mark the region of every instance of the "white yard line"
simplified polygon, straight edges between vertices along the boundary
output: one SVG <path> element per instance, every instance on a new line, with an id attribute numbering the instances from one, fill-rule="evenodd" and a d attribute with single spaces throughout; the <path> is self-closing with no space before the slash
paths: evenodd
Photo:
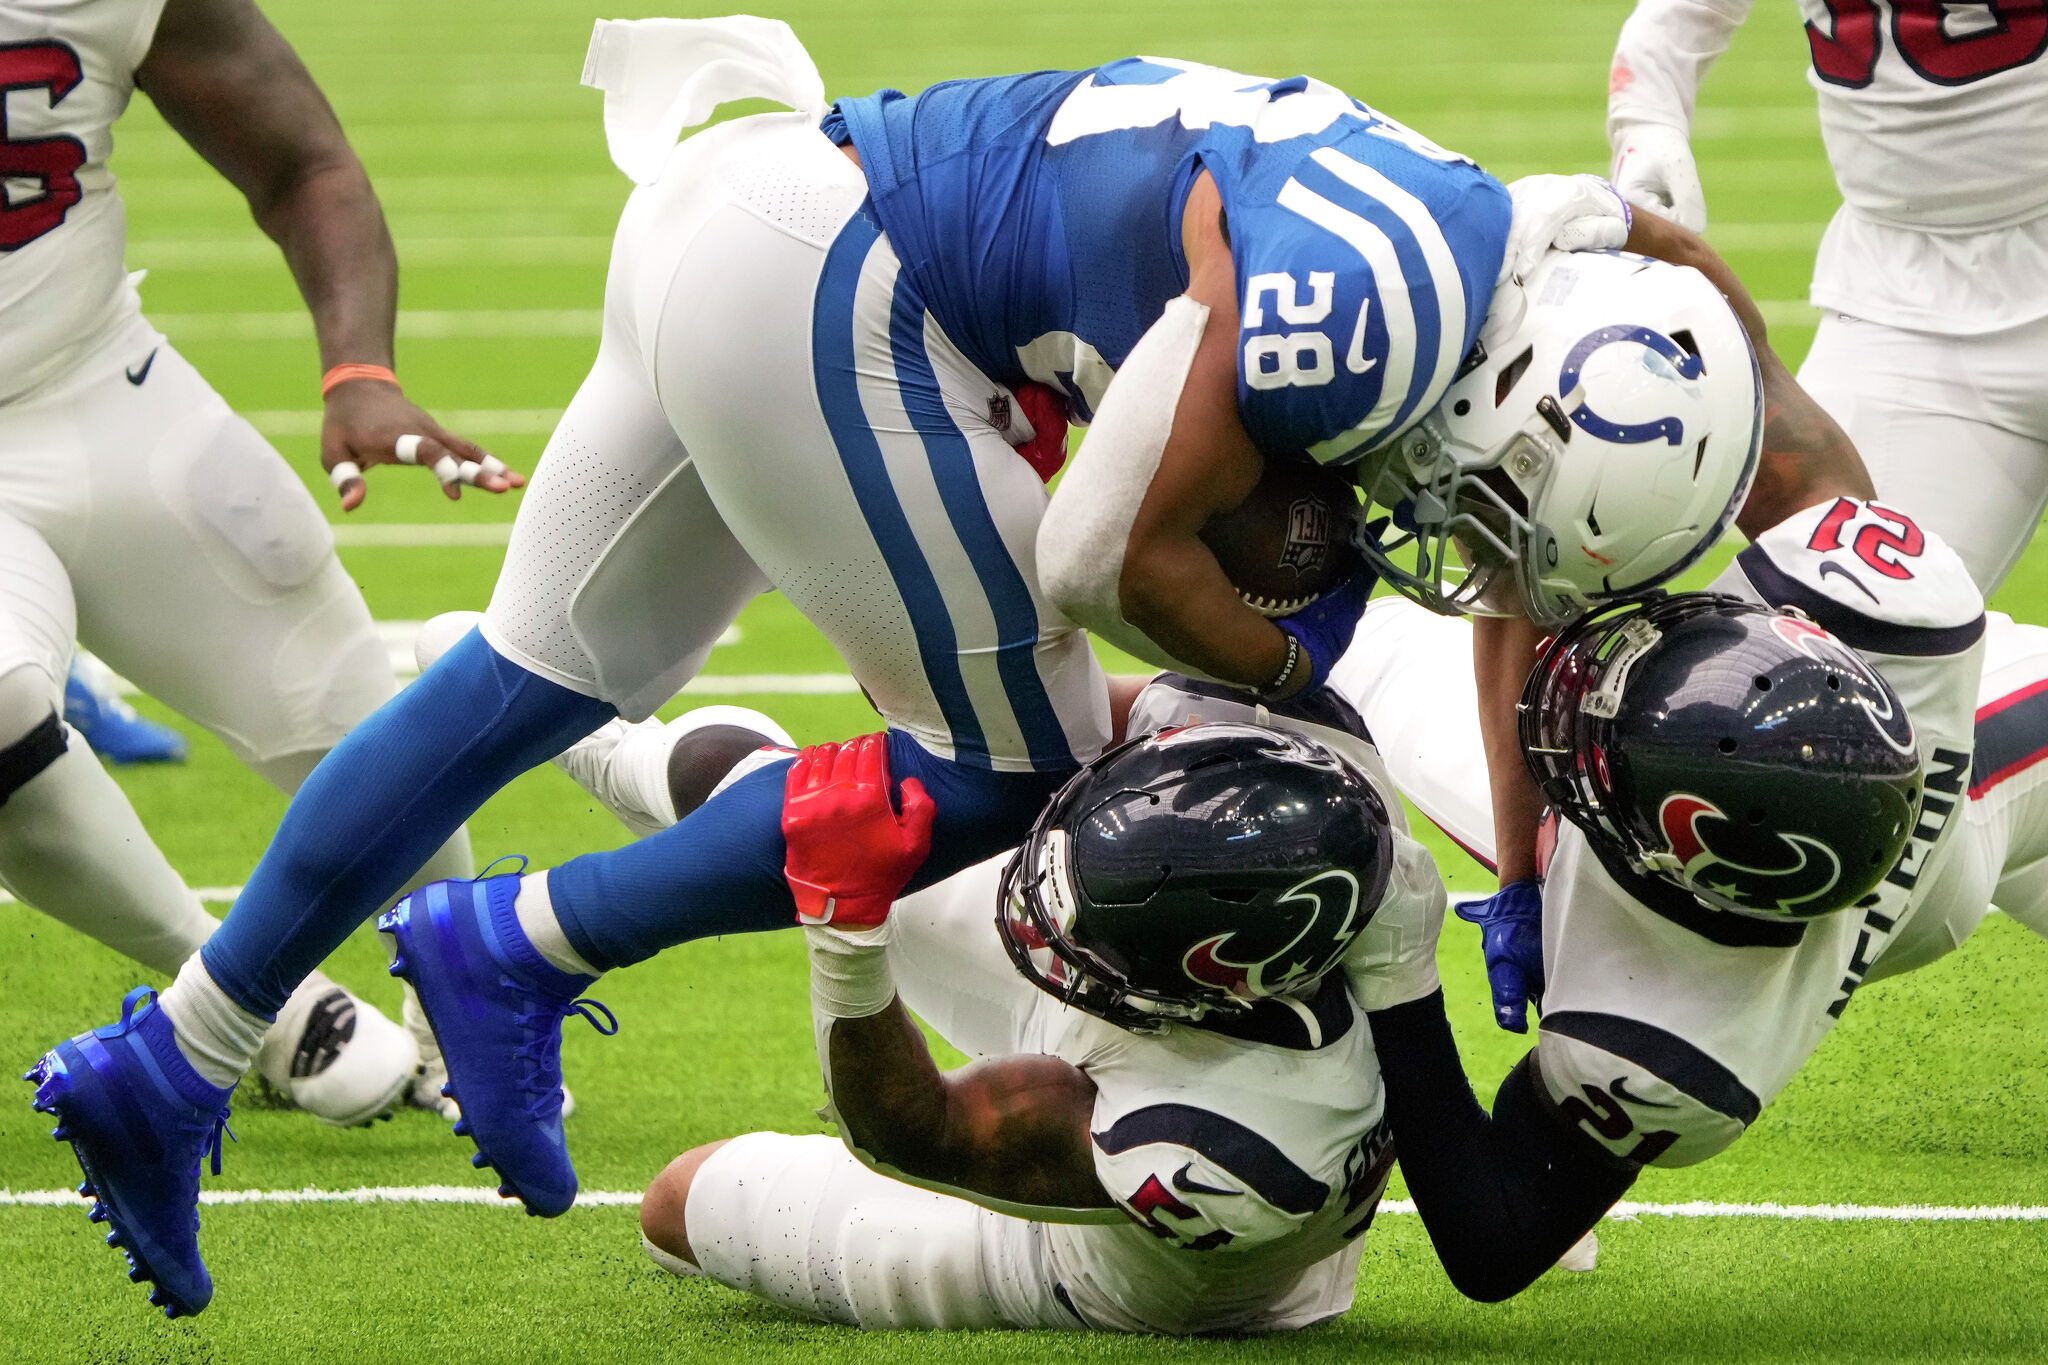
<path id="1" fill-rule="evenodd" d="M 551 265 L 602 264 L 610 257 L 611 237 L 596 235 L 461 237 L 401 237 L 395 242 L 401 266 Z M 130 267 L 163 270 L 186 268 L 284 268 L 284 261 L 274 242 L 253 233 L 247 236 L 211 238 L 130 240 L 126 252 Z"/>
<path id="2" fill-rule="evenodd" d="M 2048 1207 L 2017 1205 L 1976 1206 L 1737 1203 L 1702 1201 L 1669 1204 L 1626 1201 L 1613 1207 L 1608 1217 L 1629 1220 L 1651 1217 L 1686 1218 L 1752 1218 L 1782 1221 L 1855 1222 L 2048 1222 Z M 518 1201 L 501 1198 L 492 1187 L 426 1186 L 380 1186 L 333 1190 L 308 1187 L 295 1190 L 203 1190 L 199 1201 L 206 1205 L 341 1203 L 467 1204 L 517 1209 Z M 72 1189 L 12 1191 L 0 1188 L 0 1206 L 82 1208 L 85 1201 Z M 579 1207 L 635 1206 L 642 1200 L 640 1191 L 583 1191 L 574 1200 Z M 1378 1206 L 1381 1214 L 1414 1215 L 1413 1201 L 1387 1200 Z"/>

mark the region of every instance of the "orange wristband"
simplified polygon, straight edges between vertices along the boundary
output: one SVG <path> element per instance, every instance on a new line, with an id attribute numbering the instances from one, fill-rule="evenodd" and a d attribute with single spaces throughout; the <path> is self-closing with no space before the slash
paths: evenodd
<path id="1" fill-rule="evenodd" d="M 397 386 L 399 381 L 391 369 L 379 365 L 359 363 L 343 363 L 335 366 L 326 372 L 321 381 L 321 397 L 326 398 L 336 386 L 355 380 L 364 379 L 377 380 Z"/>

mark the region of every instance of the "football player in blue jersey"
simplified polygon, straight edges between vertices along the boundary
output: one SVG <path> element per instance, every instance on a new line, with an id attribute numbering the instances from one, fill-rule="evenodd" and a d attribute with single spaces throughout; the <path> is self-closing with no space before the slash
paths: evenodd
<path id="1" fill-rule="evenodd" d="M 644 718 L 693 675 L 746 601 L 775 587 L 825 632 L 888 722 L 889 771 L 929 792 L 938 814 L 913 890 L 1014 844 L 1052 791 L 1106 743 L 1109 703 L 1082 625 L 1155 660 L 1280 699 L 1318 687 L 1350 638 L 1371 581 L 1362 575 L 1276 625 L 1245 604 L 1194 532 L 1247 494 L 1267 459 L 1381 460 L 1442 401 L 1489 325 L 1505 343 L 1571 286 L 1535 268 L 1552 245 L 1620 246 L 1627 215 L 1602 181 L 1542 178 L 1511 193 L 1471 163 L 1330 87 L 1147 58 L 825 103 L 817 70 L 781 23 L 735 19 L 600 24 L 588 59 L 614 160 L 638 182 L 614 242 L 601 347 L 529 490 L 485 621 L 334 753 L 305 785 L 227 922 L 157 1002 L 44 1059 L 44 1090 L 121 1240 L 176 1311 L 198 1311 L 212 1292 L 195 1238 L 198 1170 L 246 1057 L 285 995 L 497 788 L 615 717 Z M 699 936 L 790 924 L 778 770 L 737 782 L 670 831 L 544 872 L 441 884 L 387 924 L 424 996 L 478 1155 L 534 1213 L 566 1210 L 576 1185 L 560 1129 L 559 1028 L 595 976 Z M 1567 345 L 1527 387 L 1500 381 L 1493 401 L 1552 428 L 1568 462 L 1697 445 L 1680 472 L 1717 490 L 1666 553 L 1683 558 L 1717 531 L 1755 469 L 1758 386 L 1727 306 L 1677 285 Z M 1049 385 L 1091 432 L 1057 497 L 1013 447 L 1038 436 L 1020 416 L 1019 387 Z M 798 111 L 741 118 L 676 143 L 725 99 L 771 98 Z M 1629 269 L 1668 281 L 1690 274 L 1640 260 Z M 1623 499 L 1600 509 L 1610 522 L 1642 513 Z M 1374 465 L 1376 490 L 1414 476 Z M 1426 525 L 1421 495 L 1399 516 Z"/>

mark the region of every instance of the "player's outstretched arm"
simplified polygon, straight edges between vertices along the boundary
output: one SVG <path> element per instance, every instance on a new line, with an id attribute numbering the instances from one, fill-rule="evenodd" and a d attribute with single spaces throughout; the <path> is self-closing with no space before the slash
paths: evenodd
<path id="1" fill-rule="evenodd" d="M 1755 347 L 1763 383 L 1765 425 L 1759 469 L 1750 494 L 1736 522 L 1750 540 L 1805 508 L 1838 497 L 1872 499 L 1876 493 L 1860 456 L 1844 432 L 1797 383 L 1792 374 L 1768 344 L 1767 327 L 1758 306 L 1724 259 L 1697 235 L 1648 211 L 1637 211 L 1627 246 L 1632 251 L 1699 270 L 1722 289 Z"/>
<path id="2" fill-rule="evenodd" d="M 1533 1282 L 1582 1237 L 1632 1184 L 1641 1167 L 1619 1159 L 1565 1125 L 1551 1110 L 1535 1070 L 1535 1053 L 1527 1054 L 1503 1082 L 1490 1115 L 1476 1099 L 1466 1078 L 1439 992 L 1368 1015 L 1386 1087 L 1387 1114 L 1405 1180 L 1449 1278 L 1469 1298 L 1491 1302 L 1511 1297 Z"/>
<path id="3" fill-rule="evenodd" d="M 1611 179 L 1630 203 L 1654 210 L 1696 232 L 1706 229 L 1707 209 L 1688 135 L 1702 81 L 1749 12 L 1753 0 L 1640 0 L 1620 32 L 1611 66 L 1607 129 L 1614 156 Z"/>
<path id="4" fill-rule="evenodd" d="M 314 320 L 323 370 L 329 377 L 321 457 L 350 511 L 365 497 L 359 469 L 377 463 L 417 463 L 434 469 L 451 499 L 465 482 L 491 492 L 505 492 L 525 479 L 470 442 L 451 434 L 406 398 L 394 379 L 337 376 L 335 367 L 357 365 L 391 373 L 398 269 L 393 245 L 370 181 L 326 100 L 291 47 L 250 0 L 167 0 L 156 33 L 135 78 L 173 128 L 244 195 L 258 224 L 281 248 Z"/>
<path id="5" fill-rule="evenodd" d="M 887 957 L 892 902 L 927 854 L 935 807 L 916 778 L 903 782 L 900 812 L 892 801 L 885 737 L 877 733 L 842 744 L 815 745 L 801 751 L 785 779 L 785 871 L 807 933 L 818 1052 L 830 1098 L 847 1144 L 867 1160 L 908 1178 L 1008 1204 L 1075 1209 L 1113 1208 L 1094 1173 L 1089 1129 L 1095 1087 L 1080 1070 L 1050 1055 L 995 1058 L 941 1074 L 922 1035 L 897 997 Z"/>

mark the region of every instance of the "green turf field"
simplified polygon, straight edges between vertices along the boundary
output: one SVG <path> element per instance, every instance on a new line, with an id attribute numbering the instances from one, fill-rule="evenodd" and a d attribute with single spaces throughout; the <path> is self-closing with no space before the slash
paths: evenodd
<path id="1" fill-rule="evenodd" d="M 206 1211 L 204 1245 L 221 1288 L 204 1317 L 170 1324 L 149 1309 L 78 1207 L 0 1207 L 0 1357 L 25 1360 L 1086 1359 L 2038 1359 L 2048 1356 L 2048 1228 L 2037 1222 L 1853 1222 L 1646 1218 L 1605 1223 L 1597 1272 L 1550 1276 L 1508 1306 L 1475 1307 L 1450 1291 L 1413 1216 L 1385 1217 L 1369 1236 L 1357 1308 L 1344 1320 L 1285 1341 L 1180 1343 L 994 1334 L 863 1339 L 656 1272 L 639 1254 L 631 1207 L 586 1208 L 546 1223 L 505 1208 L 390 1204 L 223 1206 Z M 359 0 L 346 6 L 279 0 L 268 8 L 322 80 L 376 178 L 405 262 L 400 368 L 415 396 L 519 466 L 530 466 L 593 351 L 607 239 L 628 185 L 605 157 L 596 96 L 576 83 L 594 10 L 560 0 Z M 1535 170 L 1604 170 L 1604 72 L 1625 0 L 1254 6 L 1195 0 L 1054 1 L 1022 10 L 885 0 L 855 6 L 806 0 L 776 8 L 811 46 L 833 94 L 1159 51 L 1282 76 L 1302 69 L 1337 83 L 1509 178 Z M 1702 1169 L 1647 1174 L 1636 1200 L 2048 1206 L 2048 948 L 2000 918 L 1962 953 L 1919 975 L 1865 991 L 1820 1056 L 1732 1152 Z M 624 1028 L 615 1040 L 571 1028 L 564 1063 L 579 1100 L 570 1135 L 587 1190 L 633 1191 L 683 1148 L 756 1127 L 814 1132 L 818 1098 L 799 941 L 777 935 L 691 945 L 603 983 Z M 231 192 L 139 101 L 116 135 L 146 307 L 233 404 L 250 414 L 330 504 L 314 455 L 317 360 L 288 277 Z M 1707 87 L 1697 141 L 1718 241 L 1766 304 L 1780 348 L 1796 361 L 1812 334 L 1804 287 L 1822 225 L 1834 206 L 1792 6 L 1763 5 Z M 379 470 L 342 550 L 380 620 L 484 605 L 515 503 L 472 494 L 450 507 L 420 472 Z M 328 1131 L 298 1115 L 244 1106 L 219 1189 L 482 1184 L 444 1124 L 414 1112 L 368 1131 Z M 107 1020 L 137 970 L 34 912 L 0 905 L 0 1060 L 17 1073 L 60 1036 Z M 147 822 L 193 885 L 239 885 L 257 858 L 283 802 L 198 735 L 189 767 L 121 775 Z M 521 850 L 543 865 L 625 836 L 563 777 L 546 769 L 517 782 L 470 825 L 480 859 Z M 763 598 L 709 665 L 711 674 L 830 674 L 835 658 L 783 602 Z M 1522 1047 L 1490 1025 L 1473 933 L 1454 920 L 1441 955 L 1462 1043 L 1485 1092 Z M 0 1186 L 40 1192 L 78 1178 L 22 1090 L 0 1108 Z M 875 724 L 857 694 L 729 697 L 771 709 L 805 742 L 850 735 Z M 367 932 L 345 946 L 332 973 L 396 1015 L 398 995 Z M 2038 620 L 2048 551 L 2025 561 L 1997 605 Z M 1446 844 L 1438 850 L 1454 886 L 1477 888 L 1477 869 Z M 478 524 L 473 544 L 437 544 L 428 524 Z"/>

